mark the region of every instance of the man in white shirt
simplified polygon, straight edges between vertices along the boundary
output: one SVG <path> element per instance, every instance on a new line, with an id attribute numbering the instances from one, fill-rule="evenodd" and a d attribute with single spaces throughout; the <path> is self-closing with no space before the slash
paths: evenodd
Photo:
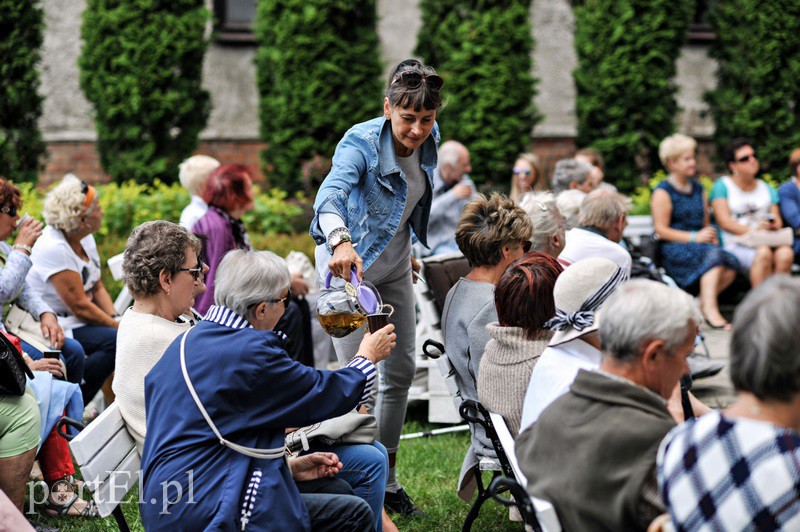
<path id="1" fill-rule="evenodd" d="M 555 331 L 549 344 L 534 367 L 524 401 L 520 433 L 536 421 L 543 410 L 559 397 L 567 392 L 580 369 L 593 369 L 599 366 L 601 358 L 598 325 L 595 314 L 616 287 L 628 279 L 626 271 L 606 258 L 596 257 L 579 261 L 567 269 L 558 277 L 554 289 L 556 316 L 544 325 Z"/>
<path id="2" fill-rule="evenodd" d="M 614 191 L 599 189 L 588 194 L 581 204 L 577 227 L 566 232 L 566 246 L 558 257 L 562 263 L 569 264 L 591 257 L 603 257 L 610 260 L 626 271 L 630 275 L 632 260 L 629 252 L 621 244 L 624 229 L 627 225 L 627 214 L 630 202 L 628 198 Z"/>

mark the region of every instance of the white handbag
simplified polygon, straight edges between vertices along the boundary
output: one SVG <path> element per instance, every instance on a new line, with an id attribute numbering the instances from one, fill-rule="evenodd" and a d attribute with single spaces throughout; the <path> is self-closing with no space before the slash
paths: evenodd
<path id="1" fill-rule="evenodd" d="M 35 319 L 32 315 L 15 304 L 12 304 L 9 312 L 4 321 L 5 327 L 8 332 L 18 337 L 22 340 L 41 352 L 50 350 L 50 341 L 45 338 L 41 329 L 41 323 Z"/>

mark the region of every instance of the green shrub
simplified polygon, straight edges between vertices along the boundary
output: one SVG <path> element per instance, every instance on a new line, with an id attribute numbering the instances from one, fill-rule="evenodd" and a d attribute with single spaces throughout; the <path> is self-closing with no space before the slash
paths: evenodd
<path id="1" fill-rule="evenodd" d="M 39 161 L 44 152 L 44 146 L 38 126 L 38 121 L 42 113 L 42 97 L 38 94 L 39 80 L 38 66 L 43 36 L 43 14 L 38 1 L 0 0 L 0 79 L 0 175 L 16 181 L 37 181 Z"/>
<path id="2" fill-rule="evenodd" d="M 709 53 L 720 63 L 717 70 L 717 88 L 706 95 L 716 126 L 714 139 L 721 151 L 730 140 L 737 137 L 749 137 L 753 139 L 763 171 L 786 175 L 786 165 L 791 149 L 800 145 L 800 29 L 800 3 L 793 0 L 730 0 L 714 2 L 709 16 L 717 35 Z"/>
<path id="3" fill-rule="evenodd" d="M 83 47 L 79 61 L 81 88 L 94 107 L 97 136 L 97 148 L 103 168 L 117 182 L 132 180 L 148 183 L 157 178 L 169 183 L 176 179 L 178 164 L 196 149 L 199 134 L 206 122 L 210 109 L 208 92 L 201 88 L 201 71 L 207 42 L 203 35 L 209 15 L 202 0 L 173 0 L 169 2 L 150 0 L 123 2 L 116 0 L 88 0 L 81 32 Z"/>
<path id="4" fill-rule="evenodd" d="M 507 184 L 517 154 L 528 149 L 533 128 L 539 118 L 533 102 L 536 81 L 531 74 L 533 43 L 529 18 L 530 0 L 501 0 L 493 2 L 478 0 L 422 0 L 423 26 L 419 33 L 416 52 L 444 78 L 447 107 L 438 118 L 443 139 L 454 139 L 464 143 L 471 152 L 472 178 L 480 183 L 486 182 Z"/>
<path id="5" fill-rule="evenodd" d="M 153 184 L 147 185 L 130 181 L 118 184 L 112 183 L 97 186 L 100 203 L 104 211 L 102 227 L 95 235 L 103 265 L 109 257 L 123 252 L 129 233 L 133 228 L 146 221 L 162 219 L 177 223 L 183 208 L 189 201 L 189 194 L 177 183 L 169 185 L 157 180 Z M 263 193 L 256 188 L 255 209 L 243 217 L 255 249 L 268 249 L 284 256 L 294 249 L 304 252 L 313 257 L 314 244 L 307 231 L 310 220 L 303 207 L 308 204 L 308 200 L 300 195 L 288 201 L 286 193 L 273 189 Z M 42 221 L 42 210 L 43 200 L 47 191 L 36 187 L 31 183 L 17 183 L 20 189 L 23 206 L 22 212 L 26 212 Z M 121 282 L 113 281 L 107 268 L 103 267 L 103 282 L 114 298 L 122 287 Z"/>
<path id="6" fill-rule="evenodd" d="M 578 122 L 578 135 L 575 142 L 580 146 L 592 146 L 601 152 L 605 160 L 605 178 L 626 193 L 643 183 L 641 178 L 659 167 L 657 152 L 658 143 L 674 131 L 674 118 L 678 109 L 675 97 L 675 63 L 684 40 L 695 2 L 691 0 L 587 0 L 577 3 L 574 10 L 576 21 L 575 44 L 579 65 L 574 74 L 577 90 L 576 111 Z"/>
<path id="7" fill-rule="evenodd" d="M 298 191 L 303 184 L 309 194 L 316 189 L 316 183 L 302 183 L 301 174 L 304 166 L 318 158 L 331 159 L 337 143 L 348 128 L 355 124 L 380 115 L 382 110 L 379 51 L 374 0 L 262 0 L 258 4 L 255 30 L 259 44 L 256 56 L 257 80 L 260 97 L 260 120 L 261 138 L 269 145 L 263 153 L 266 174 L 272 184 L 290 191 Z"/>

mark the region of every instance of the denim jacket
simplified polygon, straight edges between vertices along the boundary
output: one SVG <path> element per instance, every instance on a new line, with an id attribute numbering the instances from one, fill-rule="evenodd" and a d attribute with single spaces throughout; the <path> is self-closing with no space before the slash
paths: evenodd
<path id="1" fill-rule="evenodd" d="M 340 216 L 349 230 L 353 242 L 358 244 L 357 250 L 367 270 L 387 246 L 397 231 L 405 206 L 407 190 L 407 184 L 397 161 L 390 123 L 383 116 L 351 127 L 338 144 L 332 162 L 332 169 L 320 187 L 314 205 L 315 216 L 310 226 L 310 234 L 318 245 L 325 245 L 328 254 L 332 254 L 319 223 L 319 214 L 332 213 Z M 439 126 L 435 124 L 430 135 L 422 144 L 420 157 L 421 165 L 428 178 L 428 185 L 419 203 L 413 210 L 409 220 L 413 232 L 422 244 L 427 247 L 427 230 L 432 199 L 433 175 L 437 162 L 437 148 L 439 141 Z"/>

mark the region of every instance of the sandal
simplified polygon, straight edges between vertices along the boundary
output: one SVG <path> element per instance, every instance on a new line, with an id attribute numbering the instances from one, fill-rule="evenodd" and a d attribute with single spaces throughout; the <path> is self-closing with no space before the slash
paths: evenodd
<path id="1" fill-rule="evenodd" d="M 47 514 L 52 517 L 62 516 L 79 517 L 95 517 L 99 516 L 99 512 L 93 500 L 86 501 L 80 498 L 72 491 L 66 490 L 64 491 L 52 491 L 44 503 L 44 508 Z M 82 510 L 77 513 L 68 513 L 74 504 L 80 500 L 86 502 L 86 506 Z"/>

